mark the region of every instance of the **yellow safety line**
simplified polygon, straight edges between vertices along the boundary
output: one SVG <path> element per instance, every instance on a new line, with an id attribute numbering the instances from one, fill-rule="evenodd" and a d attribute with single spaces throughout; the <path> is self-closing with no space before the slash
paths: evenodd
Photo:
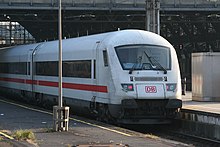
<path id="1" fill-rule="evenodd" d="M 39 112 L 49 114 L 53 115 L 52 114 L 52 113 L 40 110 L 32 108 L 27 107 L 27 106 L 22 105 L 11 102 L 10 102 L 3 100 L 0 99 L 0 101 L 6 103 L 17 106 L 30 110 Z"/>
<path id="2" fill-rule="evenodd" d="M 9 139 L 13 140 L 14 138 L 0 131 L 0 135 L 1 135 Z"/>
<path id="3" fill-rule="evenodd" d="M 105 127 L 91 123 L 76 119 L 72 118 L 69 119 L 72 120 L 82 123 L 92 126 L 106 130 L 120 134 L 126 136 L 131 137 L 132 135 L 125 133 L 115 130 Z"/>
<path id="4" fill-rule="evenodd" d="M 125 133 L 112 129 L 98 125 L 91 123 L 81 120 L 69 117 L 71 118 L 68 119 L 72 120 L 85 124 L 99 128 L 101 128 L 101 129 L 113 132 L 119 134 L 126 136 L 131 137 L 132 135 Z M 0 99 L 0 101 L 6 103 L 17 106 L 30 110 L 39 112 L 48 114 L 52 115 L 54 114 L 46 111 L 45 111 L 32 108 L 18 104 L 11 102 L 10 102 L 3 100 Z"/>

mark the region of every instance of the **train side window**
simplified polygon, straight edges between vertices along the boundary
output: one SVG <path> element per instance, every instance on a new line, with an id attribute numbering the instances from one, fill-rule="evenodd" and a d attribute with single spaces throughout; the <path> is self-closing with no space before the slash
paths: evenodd
<path id="1" fill-rule="evenodd" d="M 93 64 L 94 68 L 94 79 L 96 79 L 96 60 L 94 60 L 94 66 Z"/>
<path id="2" fill-rule="evenodd" d="M 64 77 L 68 77 L 85 78 L 91 78 L 91 60 L 77 60 L 75 61 L 64 61 L 63 64 L 63 75 Z"/>
<path id="3" fill-rule="evenodd" d="M 9 73 L 9 63 L 0 63 L 0 73 Z"/>
<path id="4" fill-rule="evenodd" d="M 104 65 L 105 67 L 108 66 L 107 51 L 105 50 L 103 51 L 103 55 Z"/>
<path id="5" fill-rule="evenodd" d="M 58 62 L 56 61 L 46 61 L 44 62 L 36 62 L 36 75 L 47 76 L 58 76 Z"/>
<path id="6" fill-rule="evenodd" d="M 0 63 L 0 73 L 11 74 L 19 74 L 26 75 L 27 73 L 27 63 L 25 62 L 6 62 L 4 63 Z"/>
<path id="7" fill-rule="evenodd" d="M 75 61 L 63 61 L 63 77 L 69 77 L 86 78 L 91 78 L 91 60 L 77 60 Z M 43 62 L 36 62 L 36 75 L 47 76 L 58 76 L 58 61 L 47 61 Z"/>
<path id="8" fill-rule="evenodd" d="M 27 62 L 27 74 L 30 75 L 30 62 Z"/>

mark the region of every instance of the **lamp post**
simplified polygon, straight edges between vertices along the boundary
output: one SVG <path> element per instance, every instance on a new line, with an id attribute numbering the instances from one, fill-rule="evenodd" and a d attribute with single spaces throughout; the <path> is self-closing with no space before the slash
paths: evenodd
<path id="1" fill-rule="evenodd" d="M 59 60 L 58 65 L 59 73 L 59 77 L 58 98 L 58 106 L 54 106 L 53 109 L 54 129 L 56 131 L 68 131 L 69 113 L 69 107 L 63 107 L 63 102 L 62 85 L 62 20 L 61 22 L 62 18 L 61 4 L 61 0 L 59 0 L 58 9 L 58 28 L 59 48 Z"/>
<path id="2" fill-rule="evenodd" d="M 62 92 L 62 24 L 61 20 L 62 22 L 62 17 L 61 4 L 61 0 L 59 0 L 59 4 L 58 17 L 58 30 L 59 46 L 59 93 L 58 102 L 58 106 L 61 107 L 63 106 L 62 101 L 63 103 Z"/>

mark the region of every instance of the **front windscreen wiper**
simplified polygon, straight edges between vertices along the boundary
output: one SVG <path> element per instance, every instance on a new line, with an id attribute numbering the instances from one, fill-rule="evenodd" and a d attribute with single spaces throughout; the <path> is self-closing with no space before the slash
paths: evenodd
<path id="1" fill-rule="evenodd" d="M 164 71 L 164 74 L 167 74 L 167 70 L 154 58 L 150 56 L 145 52 L 147 51 L 144 51 L 145 54 L 148 59 L 152 65 L 158 67 Z"/>

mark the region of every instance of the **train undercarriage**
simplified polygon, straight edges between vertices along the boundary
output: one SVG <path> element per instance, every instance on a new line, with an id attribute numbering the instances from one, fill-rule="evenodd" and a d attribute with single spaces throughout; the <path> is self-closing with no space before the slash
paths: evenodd
<path id="1" fill-rule="evenodd" d="M 70 106 L 70 111 L 75 115 L 82 115 L 91 117 L 95 116 L 96 119 L 100 121 L 117 124 L 163 124 L 170 123 L 170 120 L 177 117 L 178 112 L 182 105 L 182 100 L 175 99 L 147 100 L 128 99 L 122 100 L 122 105 L 112 105 L 85 101 L 69 98 L 64 98 L 64 105 Z M 42 107 L 50 109 L 55 105 L 57 105 L 57 96 L 48 95 L 41 93 L 32 93 L 27 91 L 21 90 L 10 89 L 1 87 L 1 95 L 7 98 L 11 98 L 17 101 L 22 101 Z"/>

